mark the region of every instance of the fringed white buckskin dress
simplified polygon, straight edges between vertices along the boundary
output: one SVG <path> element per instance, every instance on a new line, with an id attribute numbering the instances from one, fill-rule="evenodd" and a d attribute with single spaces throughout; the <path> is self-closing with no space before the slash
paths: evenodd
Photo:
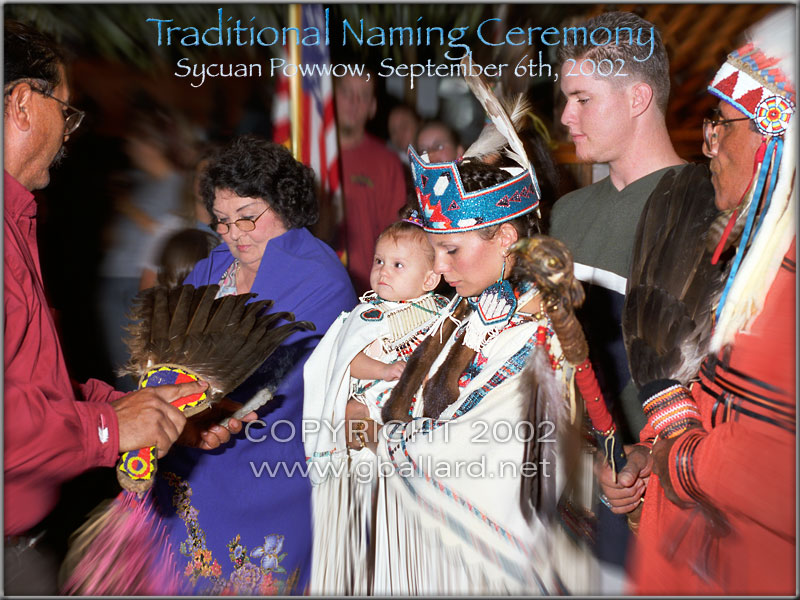
<path id="1" fill-rule="evenodd" d="M 347 400 L 356 398 L 368 407 L 371 418 L 381 423 L 381 409 L 397 381 L 366 381 L 350 377 L 350 363 L 362 349 L 372 358 L 388 363 L 407 359 L 420 342 L 447 303 L 447 298 L 429 293 L 409 301 L 397 302 L 386 301 L 371 292 L 361 298 L 361 304 L 348 313 L 342 313 L 324 336 L 305 366 L 304 437 L 310 479 L 312 483 L 313 528 L 313 554 L 310 593 L 326 595 L 362 595 L 368 593 L 371 586 L 367 555 L 370 536 L 373 493 L 377 484 L 377 457 L 368 449 L 348 450 L 346 446 L 344 419 Z"/>
<path id="2" fill-rule="evenodd" d="M 524 594 L 529 595 L 565 593 L 554 566 L 552 532 L 534 515 L 530 524 L 523 516 L 520 503 L 525 434 L 520 426 L 531 394 L 520 375 L 529 361 L 538 374 L 568 405 L 560 346 L 545 317 L 514 312 L 508 322 L 488 327 L 481 318 L 485 302 L 480 297 L 478 310 L 473 310 L 455 330 L 432 365 L 428 376 L 439 369 L 453 344 L 466 343 L 478 351 L 459 381 L 459 397 L 435 420 L 422 417 L 426 398 L 418 390 L 410 423 L 385 425 L 378 445 L 379 477 L 376 515 L 374 593 L 380 595 Z M 537 468 L 538 476 L 561 477 L 558 464 L 526 466 L 528 477 Z M 536 428 L 535 436 L 556 436 L 547 424 Z M 520 296 L 517 306 L 524 306 L 536 293 L 535 288 Z M 456 297 L 446 310 L 452 312 L 461 298 Z M 438 335 L 438 322 L 428 335 Z"/>

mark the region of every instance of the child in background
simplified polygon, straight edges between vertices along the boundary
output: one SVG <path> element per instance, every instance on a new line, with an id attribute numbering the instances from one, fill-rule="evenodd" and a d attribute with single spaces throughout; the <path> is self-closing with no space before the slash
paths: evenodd
<path id="1" fill-rule="evenodd" d="M 344 431 L 343 422 L 348 403 L 357 406 L 357 416 L 381 423 L 380 412 L 410 357 L 449 300 L 433 293 L 441 278 L 433 271 L 434 253 L 422 228 L 410 221 L 399 221 L 390 226 L 377 238 L 370 280 L 372 290 L 361 297 L 361 303 L 351 312 L 342 314 L 324 336 L 305 365 L 304 436 L 314 508 L 314 558 L 312 562 L 311 594 L 324 590 L 328 593 L 361 595 L 367 593 L 366 559 L 376 456 L 364 446 L 361 436 Z M 351 476 L 336 476 L 338 467 L 346 463 Z M 321 550 L 331 545 L 342 548 L 339 554 Z M 342 578 L 341 573 L 349 573 L 350 577 Z"/>
<path id="2" fill-rule="evenodd" d="M 187 228 L 172 234 L 165 242 L 159 256 L 156 284 L 171 287 L 180 286 L 199 260 L 208 257 L 210 251 L 220 243 L 219 238 L 209 231 L 204 231 L 192 228 Z"/>

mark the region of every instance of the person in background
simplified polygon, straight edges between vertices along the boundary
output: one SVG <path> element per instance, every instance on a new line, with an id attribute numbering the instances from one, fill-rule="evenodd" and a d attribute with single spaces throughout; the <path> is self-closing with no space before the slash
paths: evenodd
<path id="1" fill-rule="evenodd" d="M 401 161 L 406 165 L 408 164 L 407 153 L 408 146 L 413 143 L 416 137 L 420 122 L 420 119 L 415 110 L 411 107 L 405 104 L 398 104 L 390 110 L 387 122 L 389 137 L 388 147 L 397 154 Z"/>
<path id="2" fill-rule="evenodd" d="M 647 21 L 629 12 L 609 12 L 590 19 L 584 26 L 591 30 L 598 28 L 631 28 L 634 37 L 621 36 L 616 44 L 560 46 L 559 57 L 561 64 L 561 91 L 567 100 L 560 120 L 569 130 L 577 156 L 583 162 L 608 163 L 610 175 L 598 182 L 563 196 L 553 205 L 549 234 L 566 244 L 574 257 L 576 278 L 582 281 L 587 298 L 577 314 L 585 330 L 591 358 L 604 397 L 626 441 L 633 443 L 644 421 L 635 387 L 631 380 L 622 331 L 622 311 L 639 217 L 653 189 L 670 170 L 681 169 L 684 162 L 674 151 L 666 125 L 665 115 L 670 89 L 668 57 L 658 30 Z M 629 533 L 626 521 L 611 514 L 605 505 L 598 503 L 595 510 L 598 515 L 597 554 L 605 565 L 613 591 L 620 591 Z M 603 60 L 623 60 L 630 75 L 626 78 L 566 74 L 589 72 L 589 66 Z M 645 61 L 637 60 L 642 50 L 634 41 L 639 30 L 649 35 L 651 28 L 654 36 L 653 54 Z"/>
<path id="3" fill-rule="evenodd" d="M 463 154 L 464 150 L 458 139 L 456 132 L 444 122 L 436 120 L 430 120 L 424 122 L 419 128 L 414 145 L 417 152 L 421 155 L 427 153 L 430 163 L 455 161 Z"/>
<path id="4" fill-rule="evenodd" d="M 112 367 L 115 371 L 127 361 L 128 352 L 123 339 L 133 298 L 138 293 L 143 272 L 160 232 L 181 226 L 181 204 L 186 182 L 186 163 L 191 152 L 191 146 L 177 125 L 177 117 L 148 97 L 140 97 L 134 103 L 131 129 L 125 141 L 125 150 L 133 167 L 125 176 L 124 188 L 114 200 L 116 218 L 106 231 L 107 246 L 101 267 L 98 302 L 106 345 Z M 133 386 L 128 379 L 117 378 L 116 386 Z"/>
<path id="5" fill-rule="evenodd" d="M 405 204 L 407 192 L 400 159 L 379 140 L 366 131 L 366 123 L 376 115 L 377 105 L 374 87 L 376 77 L 360 77 L 347 75 L 335 81 L 335 101 L 343 181 L 344 216 L 343 221 L 343 246 L 346 252 L 347 268 L 357 293 L 362 293 L 369 288 L 369 275 L 372 263 L 374 241 L 381 232 L 398 217 L 398 212 Z"/>
<path id="6" fill-rule="evenodd" d="M 183 206 L 179 214 L 169 214 L 160 223 L 153 237 L 153 242 L 145 259 L 140 280 L 139 289 L 145 289 L 153 286 L 158 278 L 158 274 L 163 262 L 162 254 L 170 238 L 185 228 L 193 227 L 200 233 L 212 236 L 216 241 L 208 250 L 219 244 L 221 240 L 218 234 L 211 229 L 212 218 L 205 205 L 200 189 L 200 181 L 203 171 L 215 149 L 214 145 L 209 145 L 199 152 L 200 156 L 195 165 L 191 185 L 185 186 L 182 202 Z M 193 237 L 197 242 L 197 251 L 207 243 L 202 241 L 203 235 L 190 236 L 185 234 L 184 238 L 187 242 L 189 237 Z M 201 256 L 194 252 L 197 257 L 195 261 L 207 257 L 208 251 Z M 190 267 L 183 275 L 184 278 L 191 271 Z M 213 242 L 208 240 L 208 245 Z M 178 282 L 182 282 L 182 277 Z"/>
<path id="7" fill-rule="evenodd" d="M 190 228 L 181 230 L 173 234 L 167 239 L 162 248 L 159 256 L 156 283 L 163 286 L 170 287 L 180 286 L 193 269 L 197 262 L 207 257 L 213 248 L 220 243 L 220 239 L 209 231 L 202 231 L 198 229 Z"/>

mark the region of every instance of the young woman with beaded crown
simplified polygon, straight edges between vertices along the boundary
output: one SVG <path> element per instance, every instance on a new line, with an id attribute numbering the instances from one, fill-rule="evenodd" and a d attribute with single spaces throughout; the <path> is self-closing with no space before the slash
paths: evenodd
<path id="1" fill-rule="evenodd" d="M 370 277 L 371 290 L 361 297 L 361 303 L 348 313 L 343 313 L 327 332 L 305 367 L 305 386 L 304 419 L 309 432 L 304 439 L 309 459 L 309 472 L 313 484 L 314 528 L 314 556 L 311 593 L 332 594 L 363 594 L 367 592 L 366 553 L 376 466 L 375 454 L 364 448 L 367 432 L 346 430 L 335 426 L 343 422 L 348 401 L 352 404 L 351 412 L 374 423 L 381 423 L 381 409 L 402 372 L 407 360 L 449 300 L 433 292 L 442 278 L 433 271 L 434 253 L 420 224 L 406 218 L 389 226 L 377 239 Z M 351 471 L 348 477 L 341 477 L 345 467 Z"/>
<path id="2" fill-rule="evenodd" d="M 435 253 L 434 269 L 458 292 L 412 356 L 382 411 L 383 427 L 369 426 L 365 433 L 367 446 L 377 454 L 379 471 L 375 525 L 371 534 L 374 545 L 374 570 L 370 592 L 377 594 L 403 594 L 562 593 L 579 579 L 585 584 L 583 562 L 564 580 L 554 557 L 563 555 L 547 518 L 538 512 L 546 499 L 558 498 L 564 486 L 564 464 L 559 459 L 557 445 L 537 442 L 556 442 L 570 419 L 565 370 L 559 343 L 543 311 L 537 288 L 515 274 L 511 245 L 538 230 L 537 208 L 540 195 L 535 174 L 527 159 L 514 152 L 514 159 L 524 167 L 510 171 L 488 163 L 501 161 L 497 146 L 473 150 L 482 135 L 460 162 L 428 164 L 410 147 L 409 155 L 420 208 L 420 218 Z M 552 425 L 531 428 L 525 422 L 537 404 L 552 416 Z M 348 405 L 348 425 L 354 427 L 357 413 Z"/>

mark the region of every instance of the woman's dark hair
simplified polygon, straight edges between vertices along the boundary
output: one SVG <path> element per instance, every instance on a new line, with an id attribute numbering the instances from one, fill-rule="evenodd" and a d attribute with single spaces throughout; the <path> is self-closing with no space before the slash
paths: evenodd
<path id="1" fill-rule="evenodd" d="M 497 166 L 475 161 L 464 160 L 457 165 L 465 191 L 474 192 L 495 185 L 512 178 L 512 175 Z M 528 237 L 540 232 L 540 220 L 535 209 L 508 222 L 516 229 L 520 238 Z M 494 225 L 481 229 L 476 232 L 485 240 L 492 239 L 501 225 Z"/>
<path id="2" fill-rule="evenodd" d="M 296 160 L 286 148 L 254 135 L 245 135 L 236 138 L 213 155 L 205 169 L 200 186 L 202 196 L 208 210 L 213 215 L 214 202 L 217 190 L 230 190 L 239 196 L 263 199 L 280 218 L 284 226 L 290 229 L 311 226 L 318 220 L 319 206 L 315 191 L 314 171 Z"/>
<path id="3" fill-rule="evenodd" d="M 210 232 L 192 228 L 188 228 L 179 231 L 168 238 L 163 247 L 159 256 L 157 281 L 160 286 L 175 287 L 181 285 L 199 260 L 207 257 L 212 249 L 218 245 L 220 240 Z"/>
<path id="4" fill-rule="evenodd" d="M 22 23 L 15 21 L 6 21 L 4 25 L 4 85 L 6 90 L 16 82 L 27 79 L 38 80 L 44 84 L 43 92 L 50 93 L 61 83 L 59 68 L 65 61 L 64 54 L 52 38 Z"/>

